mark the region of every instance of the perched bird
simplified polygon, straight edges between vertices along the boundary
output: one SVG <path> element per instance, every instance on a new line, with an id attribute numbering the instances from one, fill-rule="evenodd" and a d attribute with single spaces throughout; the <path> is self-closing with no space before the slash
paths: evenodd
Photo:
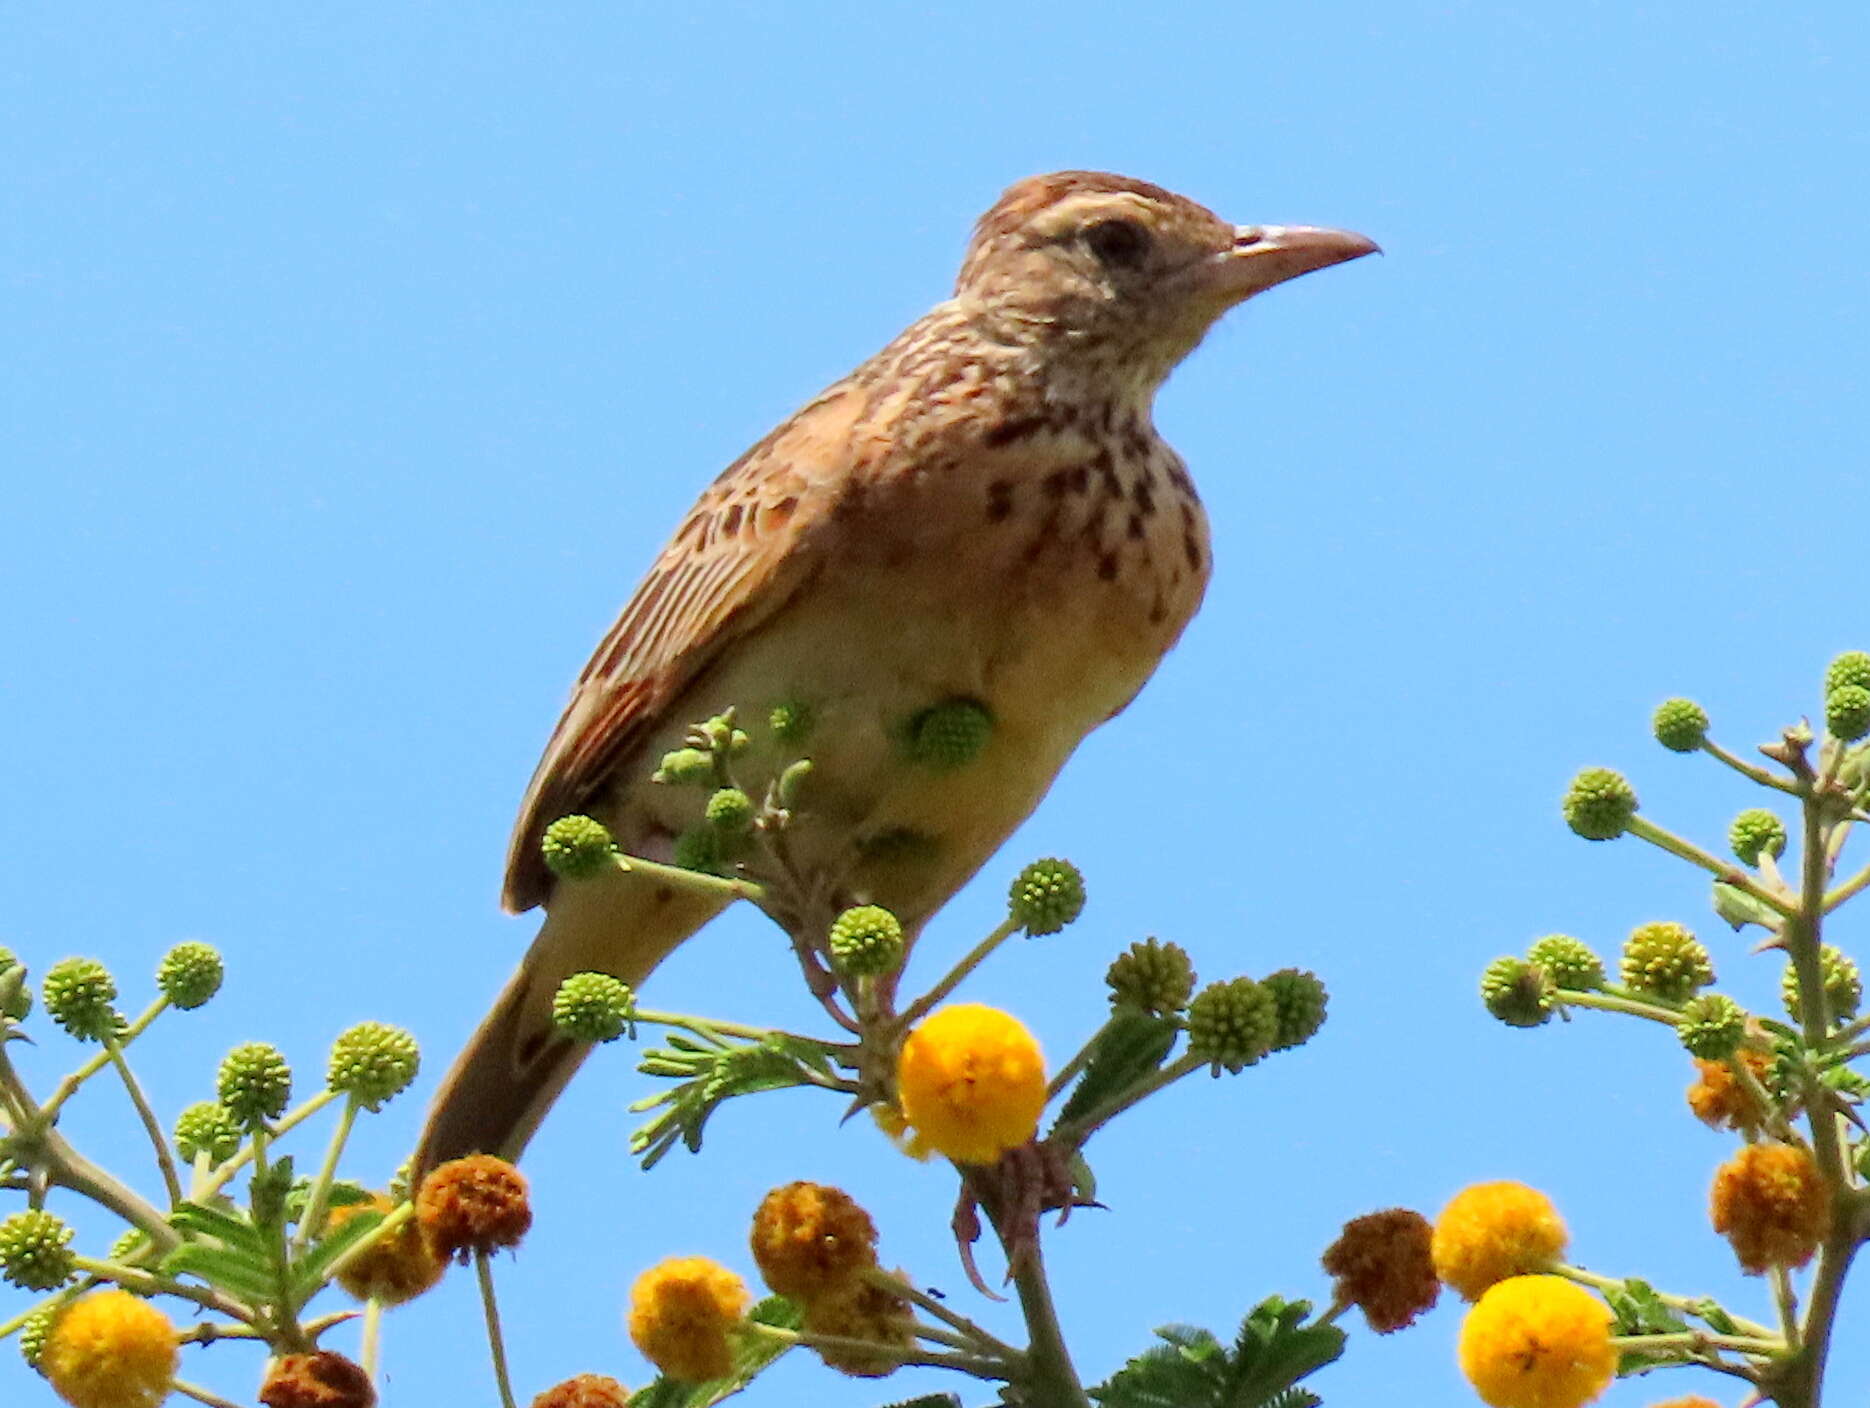
<path id="1" fill-rule="evenodd" d="M 1199 606 L 1210 568 L 1206 518 L 1183 463 L 1152 425 L 1156 390 L 1226 310 L 1279 282 L 1376 251 L 1364 236 L 1320 227 L 1232 226 L 1198 204 L 1142 180 L 1072 170 L 1019 181 L 979 220 L 952 296 L 755 445 L 703 492 L 585 667 L 525 795 L 510 849 L 504 899 L 510 910 L 547 909 L 538 938 L 441 1086 L 415 1158 L 419 1170 L 473 1151 L 517 1156 L 584 1053 L 554 1031 L 550 1007 L 558 984 L 574 971 L 603 970 L 634 986 L 721 908 L 719 901 L 624 870 L 558 885 L 539 854 L 542 830 L 561 815 L 586 812 L 609 826 L 625 852 L 663 861 L 695 818 L 693 791 L 653 785 L 649 774 L 692 724 L 731 705 L 750 712 L 801 699 L 815 711 L 809 813 L 787 838 L 799 866 L 847 872 L 850 896 L 892 908 L 912 936 L 1032 811 L 1080 740 L 1133 699 Z M 992 726 L 983 753 L 967 767 L 937 772 L 904 756 L 904 724 L 932 706 L 963 699 L 984 708 Z"/>

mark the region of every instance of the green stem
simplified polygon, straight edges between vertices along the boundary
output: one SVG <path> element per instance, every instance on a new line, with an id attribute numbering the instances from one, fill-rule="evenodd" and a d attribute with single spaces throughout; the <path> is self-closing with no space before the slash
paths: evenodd
<path id="1" fill-rule="evenodd" d="M 1567 1264 L 1556 1264 L 1551 1269 L 1554 1274 L 1601 1291 L 1615 1293 L 1623 1292 L 1628 1285 L 1625 1279 L 1605 1275 Z M 1705 1300 L 1657 1291 L 1651 1290 L 1657 1300 L 1670 1308 L 1705 1320 Z M 1722 1312 L 1746 1336 L 1767 1339 L 1773 1338 L 1773 1332 L 1766 1326 L 1726 1312 Z"/>
<path id="2" fill-rule="evenodd" d="M 327 1202 L 342 1151 L 352 1130 L 360 1107 L 357 1098 L 353 1094 L 345 1101 L 322 1164 L 309 1191 L 308 1197 L 294 1240 L 295 1250 L 301 1250 L 316 1238 L 324 1223 Z"/>
<path id="3" fill-rule="evenodd" d="M 1788 1348 L 1795 1350 L 1799 1347 L 1800 1340 L 1796 1298 L 1787 1267 L 1775 1264 L 1769 1268 L 1769 1282 L 1775 1307 L 1782 1325 L 1783 1337 Z"/>
<path id="4" fill-rule="evenodd" d="M 1820 1408 L 1825 1369 L 1840 1296 L 1849 1267 L 1862 1240 L 1863 1230 L 1855 1225 L 1855 1218 L 1839 1218 L 1840 1223 L 1821 1249 L 1804 1324 L 1804 1342 L 1793 1376 L 1803 1384 L 1805 1395 L 1804 1408 Z"/>
<path id="5" fill-rule="evenodd" d="M 1703 750 L 1756 783 L 1788 793 L 1796 794 L 1798 789 L 1795 784 L 1779 777 L 1764 768 L 1746 761 L 1728 751 L 1712 741 L 1704 739 L 1702 746 Z"/>
<path id="6" fill-rule="evenodd" d="M 488 1254 L 483 1250 L 476 1250 L 475 1255 L 476 1270 L 485 1317 L 497 1390 L 503 1408 L 517 1408 L 509 1373 Z"/>
<path id="7" fill-rule="evenodd" d="M 1614 991 L 1561 990 L 1555 994 L 1556 1001 L 1562 1005 L 1588 1008 L 1621 1013 L 1657 1022 L 1674 1028 L 1679 1020 L 1680 1012 Z"/>
<path id="8" fill-rule="evenodd" d="M 1615 1349 L 1648 1352 L 1675 1350 L 1697 1351 L 1708 1349 L 1721 1349 L 1761 1357 L 1772 1357 L 1786 1353 L 1786 1343 L 1775 1338 L 1726 1335 L 1699 1331 L 1688 1331 L 1674 1334 L 1619 1336 L 1611 1337 L 1610 1343 Z"/>
<path id="9" fill-rule="evenodd" d="M 206 1388 L 181 1379 L 177 1378 L 171 1381 L 171 1388 L 176 1392 L 212 1408 L 242 1408 L 238 1404 L 217 1394 Z"/>
<path id="10" fill-rule="evenodd" d="M 1025 1364 L 1026 1373 L 1019 1382 L 1023 1392 L 1020 1402 L 1034 1408 L 1089 1408 L 1087 1399 L 1063 1337 L 1045 1274 L 1039 1237 L 1035 1234 L 1011 1261 L 1012 1276 L 1030 1337 Z"/>
<path id="11" fill-rule="evenodd" d="M 1818 797 L 1808 792 L 1803 799 L 1800 907 L 1783 928 L 1784 946 L 1798 976 L 1800 995 L 1799 1024 L 1808 1051 L 1823 1049 L 1829 1024 L 1821 955 L 1828 840 L 1822 804 Z M 1836 1117 L 1827 1105 L 1817 1074 L 1806 1067 L 1805 1094 L 1815 1152 L 1821 1173 L 1833 1192 L 1849 1187 L 1847 1164 Z"/>
<path id="12" fill-rule="evenodd" d="M 1019 1363 L 1023 1353 L 996 1337 L 975 1322 L 957 1313 L 897 1275 L 877 1268 L 870 1268 L 862 1273 L 864 1279 L 891 1294 L 902 1297 L 951 1327 L 979 1347 L 984 1353 L 1010 1363 Z"/>
<path id="13" fill-rule="evenodd" d="M 1115 1020 L 1113 1016 L 1106 1020 L 1098 1029 L 1060 1069 L 1048 1084 L 1047 1095 L 1048 1102 L 1063 1092 L 1086 1065 L 1095 1046 L 1110 1029 Z"/>
<path id="14" fill-rule="evenodd" d="M 84 1083 L 112 1062 L 108 1042 L 102 1050 L 62 1080 L 54 1089 L 52 1096 L 40 1112 L 47 1122 L 53 1121 L 61 1108 Z M 160 996 L 132 1022 L 117 1039 L 118 1047 L 126 1047 L 145 1031 L 154 1020 L 170 1006 L 167 996 Z"/>
<path id="15" fill-rule="evenodd" d="M 404 1202 L 387 1214 L 381 1223 L 349 1247 L 331 1264 L 326 1273 L 327 1283 L 335 1281 L 361 1257 L 383 1240 L 394 1233 L 416 1215 L 413 1202 Z"/>
<path id="16" fill-rule="evenodd" d="M 251 1308 L 211 1287 L 197 1287 L 137 1268 L 80 1256 L 73 1259 L 75 1269 L 100 1280 L 114 1283 L 142 1295 L 164 1294 L 183 1299 L 244 1324 L 253 1325 L 256 1318 Z"/>
<path id="17" fill-rule="evenodd" d="M 1823 911 L 1828 913 L 1856 895 L 1870 885 L 1870 866 L 1866 866 L 1849 879 L 1826 894 L 1823 903 Z"/>
<path id="18" fill-rule="evenodd" d="M 116 1069 L 151 1142 L 159 1169 L 172 1207 L 183 1200 L 183 1192 L 177 1169 L 169 1148 L 167 1136 L 150 1105 L 142 1088 L 124 1057 L 121 1042 L 114 1036 L 106 1036 L 103 1043 L 108 1057 Z"/>
<path id="19" fill-rule="evenodd" d="M 984 1379 L 1005 1380 L 1005 1366 L 994 1360 L 975 1355 L 908 1349 L 896 1344 L 888 1344 L 850 1337 L 794 1331 L 747 1321 L 741 1328 L 744 1332 L 790 1347 L 820 1347 L 835 1352 L 893 1362 L 898 1366 L 935 1367 L 951 1369 Z"/>
<path id="20" fill-rule="evenodd" d="M 377 1378 L 380 1353 L 380 1334 L 382 1315 L 382 1302 L 373 1296 L 365 1305 L 361 1332 L 360 1353 L 360 1366 L 374 1385 Z"/>
<path id="21" fill-rule="evenodd" d="M 1160 1069 L 1122 1095 L 1068 1123 L 1062 1122 L 1054 1128 L 1049 1138 L 1073 1149 L 1081 1148 L 1097 1130 L 1142 1100 L 1207 1064 L 1203 1059 L 1192 1055 L 1184 1056 Z"/>
<path id="22" fill-rule="evenodd" d="M 340 1093 L 326 1088 L 270 1126 L 270 1137 L 277 1140 L 340 1097 Z M 225 1163 L 219 1165 L 197 1194 L 197 1201 L 217 1193 L 239 1173 L 255 1156 L 256 1146 L 251 1142 Z"/>
<path id="23" fill-rule="evenodd" d="M 1733 862 L 1716 856 L 1638 815 L 1632 818 L 1626 827 L 1630 833 L 1676 856 L 1708 871 L 1721 880 L 1744 892 L 1790 920 L 1798 911 L 1786 898 L 1761 885 L 1754 876 Z"/>
<path id="24" fill-rule="evenodd" d="M 910 1005 L 897 1020 L 897 1030 L 906 1030 L 916 1023 L 944 999 L 1002 943 L 1023 927 L 1010 916 L 977 944 L 927 993 Z"/>
<path id="25" fill-rule="evenodd" d="M 685 889 L 723 900 L 744 899 L 760 905 L 766 898 L 765 887 L 749 881 L 712 875 L 638 857 L 621 855 L 616 858 L 620 868 L 627 872 L 640 872 L 646 877 L 678 889 Z"/>

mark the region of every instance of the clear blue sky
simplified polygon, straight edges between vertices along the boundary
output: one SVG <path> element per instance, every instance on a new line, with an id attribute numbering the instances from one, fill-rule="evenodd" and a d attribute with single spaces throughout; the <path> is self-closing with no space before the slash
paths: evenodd
<path id="1" fill-rule="evenodd" d="M 1632 842 L 1590 847 L 1564 832 L 1556 802 L 1577 765 L 1627 765 L 1651 813 L 1715 843 L 1752 791 L 1646 740 L 1655 701 L 1693 692 L 1739 748 L 1814 708 L 1823 661 L 1870 638 L 1863 602 L 1867 18 L 1859 5 L 1181 4 L 1162 13 L 1086 0 L 1074 6 L 126 5 L 11 7 L 0 52 L 5 553 L 0 553 L 0 937 L 36 962 L 94 953 L 135 981 L 175 939 L 205 936 L 228 952 L 229 997 L 155 1039 L 143 1061 L 165 1117 L 203 1094 L 227 1044 L 272 1038 L 317 1082 L 330 1035 L 366 1015 L 411 1025 L 428 1052 L 425 1084 L 366 1131 L 354 1172 L 388 1177 L 430 1087 L 533 930 L 494 903 L 510 814 L 574 672 L 689 498 L 745 445 L 946 293 L 971 219 L 1016 177 L 1058 167 L 1106 167 L 1174 186 L 1237 220 L 1343 224 L 1381 240 L 1388 255 L 1301 281 L 1233 316 L 1170 384 L 1159 411 L 1212 508 L 1218 573 L 1204 612 L 1139 704 L 1085 747 L 1044 807 L 932 933 L 924 957 L 956 954 L 991 922 L 1007 875 L 1037 853 L 1075 857 L 1094 897 L 1079 927 L 1014 950 L 970 991 L 1021 1012 L 1060 1059 L 1098 1019 L 1106 960 L 1144 933 L 1178 939 L 1213 977 L 1304 964 L 1331 984 L 1331 1024 L 1314 1044 L 1232 1081 L 1190 1083 L 1094 1146 L 1107 1212 L 1079 1215 L 1052 1243 L 1068 1326 L 1097 1377 L 1171 1319 L 1225 1328 L 1264 1293 L 1324 1293 L 1315 1258 L 1346 1216 L 1401 1202 L 1432 1211 L 1469 1180 L 1520 1177 L 1557 1198 L 1585 1264 L 1765 1308 L 1704 1224 L 1706 1183 L 1728 1146 L 1685 1114 L 1686 1064 L 1666 1032 L 1604 1018 L 1520 1034 L 1491 1023 L 1474 998 L 1481 965 L 1555 929 L 1613 948 L 1634 922 L 1672 916 L 1703 927 L 1736 994 L 1767 1002 L 1778 973 L 1713 924 L 1699 879 Z M 633 1172 L 621 1106 L 646 1088 L 620 1050 L 583 1077 L 528 1158 L 543 1213 L 524 1255 L 501 1271 L 523 1395 L 579 1369 L 645 1376 L 619 1325 L 628 1280 L 663 1254 L 709 1251 L 746 1270 L 744 1223 L 763 1188 L 799 1176 L 843 1183 L 878 1215 L 886 1256 L 966 1299 L 946 1233 L 949 1183 L 803 1095 L 730 1109 L 702 1157 Z M 745 920 L 719 924 L 658 975 L 657 1005 L 807 1022 L 777 935 Z M 390 1404 L 490 1401 L 467 1275 L 389 1322 Z M 1408 1335 L 1355 1342 L 1318 1385 L 1334 1403 L 1470 1402 L 1452 1364 L 1457 1314 L 1448 1306 Z M 799 1358 L 749 1401 L 870 1405 L 939 1379 L 852 1385 Z M 258 1357 L 230 1346 L 189 1354 L 192 1375 L 251 1394 Z M 1726 1387 L 1685 1373 L 1613 1388 L 1612 1408 Z M 1870 1349 L 1845 1335 L 1837 1401 L 1870 1391 Z M 81 1139 L 125 1124 L 101 1098 L 70 1116 Z M 50 1401 L 7 1353 L 0 1400 Z M 52 1041 L 30 1059 L 45 1080 L 72 1054 Z"/>

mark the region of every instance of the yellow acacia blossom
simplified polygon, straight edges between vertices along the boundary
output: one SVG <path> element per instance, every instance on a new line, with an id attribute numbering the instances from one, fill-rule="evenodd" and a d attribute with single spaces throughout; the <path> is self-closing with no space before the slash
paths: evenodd
<path id="1" fill-rule="evenodd" d="M 1831 1226 L 1831 1195 L 1810 1153 L 1802 1147 L 1770 1143 L 1748 1145 L 1718 1170 L 1711 1191 L 1711 1217 L 1715 1231 L 1728 1238 L 1744 1270 L 1760 1275 L 1773 1266 L 1796 1268 L 1809 1261 Z"/>
<path id="2" fill-rule="evenodd" d="M 768 1286 L 778 1294 L 806 1301 L 849 1286 L 863 1270 L 876 1265 L 876 1228 L 868 1213 L 841 1189 L 800 1180 L 771 1190 L 762 1201 L 754 1216 L 750 1240 L 752 1253 Z"/>
<path id="3" fill-rule="evenodd" d="M 1764 1123 L 1766 1112 L 1749 1088 L 1737 1079 L 1728 1061 L 1696 1059 L 1697 1079 L 1687 1090 L 1686 1098 L 1694 1114 L 1710 1126 L 1744 1131 L 1758 1129 Z M 1768 1052 L 1744 1046 L 1737 1056 L 1757 1082 L 1764 1082 L 1771 1069 L 1772 1059 Z"/>
<path id="4" fill-rule="evenodd" d="M 1437 1275 L 1469 1301 L 1477 1300 L 1490 1286 L 1509 1277 L 1544 1270 L 1557 1259 L 1567 1245 L 1567 1231 L 1553 1204 L 1544 1194 L 1516 1181 L 1500 1181 L 1473 1185 L 1457 1193 L 1435 1222 L 1431 1249 Z"/>
<path id="5" fill-rule="evenodd" d="M 990 1163 L 1033 1137 L 1046 1101 L 1046 1078 L 1041 1050 L 1028 1030 L 1011 1015 L 982 1004 L 957 1004 L 939 1009 L 914 1028 L 903 1044 L 898 1067 L 898 1089 L 903 1117 L 916 1132 L 911 1151 L 930 1150 L 962 1163 Z"/>
<path id="6" fill-rule="evenodd" d="M 179 1357 L 176 1328 L 164 1313 L 149 1302 L 122 1290 L 104 1290 L 81 1297 L 59 1313 L 41 1350 L 37 1368 L 71 1408 L 152 1408 L 169 1397 Z"/>
<path id="7" fill-rule="evenodd" d="M 1618 1354 L 1611 1342 L 1612 1314 L 1603 1302 L 1575 1284 L 1553 1275 L 1515 1276 L 1492 1285 L 1469 1311 L 1460 1334 L 1459 1359 L 1463 1373 L 1489 1408 L 1579 1408 L 1599 1398 L 1615 1376 Z"/>
<path id="8" fill-rule="evenodd" d="M 440 1279 L 446 1267 L 413 1217 L 362 1251 L 346 1259 L 337 1279 L 345 1291 L 360 1301 L 376 1300 L 385 1307 L 401 1304 L 431 1289 Z M 368 1212 L 389 1213 L 394 1206 L 388 1196 L 378 1193 L 368 1201 L 332 1209 L 328 1226 L 332 1233 L 357 1215 Z"/>
<path id="9" fill-rule="evenodd" d="M 628 1324 L 633 1343 L 656 1367 L 670 1378 L 692 1382 L 724 1377 L 732 1371 L 733 1359 L 729 1331 L 740 1321 L 751 1297 L 741 1277 L 705 1256 L 670 1258 L 644 1272 L 633 1285 Z"/>

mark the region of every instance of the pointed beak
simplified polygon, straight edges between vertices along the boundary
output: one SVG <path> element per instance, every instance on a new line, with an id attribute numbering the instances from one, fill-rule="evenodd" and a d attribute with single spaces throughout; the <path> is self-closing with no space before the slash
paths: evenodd
<path id="1" fill-rule="evenodd" d="M 1230 303 L 1236 303 L 1280 283 L 1323 268 L 1382 251 L 1375 242 L 1358 233 L 1321 227 L 1264 225 L 1236 227 L 1234 246 L 1197 265 L 1196 276 L 1203 290 Z"/>

